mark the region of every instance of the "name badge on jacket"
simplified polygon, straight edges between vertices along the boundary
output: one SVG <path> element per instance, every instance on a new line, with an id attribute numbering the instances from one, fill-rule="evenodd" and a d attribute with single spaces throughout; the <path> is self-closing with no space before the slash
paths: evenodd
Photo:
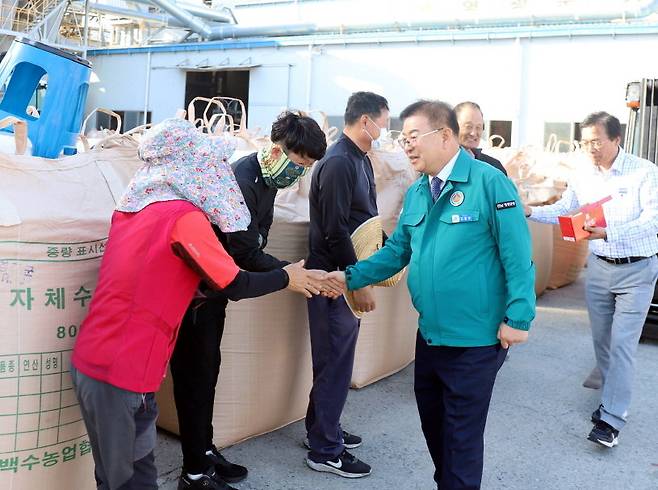
<path id="1" fill-rule="evenodd" d="M 473 222 L 478 221 L 478 215 L 471 213 L 465 213 L 463 214 L 453 214 L 451 218 L 452 223 L 456 223 Z"/>

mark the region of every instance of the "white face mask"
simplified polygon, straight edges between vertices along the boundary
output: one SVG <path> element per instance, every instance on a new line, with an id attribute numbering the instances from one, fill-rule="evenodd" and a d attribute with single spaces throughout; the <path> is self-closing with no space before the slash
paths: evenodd
<path id="1" fill-rule="evenodd" d="M 371 147 L 374 149 L 378 149 L 384 146 L 385 142 L 387 141 L 388 135 L 388 130 L 385 128 L 380 128 L 380 134 L 378 138 L 372 142 Z"/>
<path id="2" fill-rule="evenodd" d="M 379 128 L 379 135 L 375 139 L 364 126 L 363 130 L 370 138 L 372 143 L 371 146 L 374 149 L 380 148 L 382 145 L 384 140 L 386 140 L 388 133 L 388 129 L 379 127 L 369 116 L 368 118 L 375 126 Z"/>

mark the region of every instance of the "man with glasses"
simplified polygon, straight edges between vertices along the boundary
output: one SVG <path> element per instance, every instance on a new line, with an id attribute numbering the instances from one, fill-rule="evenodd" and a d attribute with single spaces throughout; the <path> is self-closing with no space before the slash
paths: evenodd
<path id="1" fill-rule="evenodd" d="M 454 110 L 445 102 L 422 100 L 407 107 L 401 114 L 403 130 L 399 140 L 413 167 L 423 175 L 408 189 L 397 229 L 377 253 L 342 272 L 331 272 L 328 277 L 352 290 L 376 283 L 396 273 L 408 265 L 408 285 L 414 306 L 419 311 L 419 330 L 417 334 L 414 387 L 422 428 L 435 468 L 434 479 L 440 489 L 479 489 L 482 478 L 485 424 L 495 379 L 509 346 L 526 341 L 535 312 L 534 275 L 529 231 L 514 184 L 494 167 L 476 162 L 458 143 L 459 128 Z"/>
<path id="2" fill-rule="evenodd" d="M 581 147 L 593 164 L 580 172 L 571 182 L 560 200 L 553 205 L 538 207 L 526 207 L 526 216 L 533 220 L 546 223 L 557 223 L 557 216 L 569 214 L 583 205 L 611 195 L 613 199 L 603 205 L 607 227 L 587 226 L 590 253 L 586 275 L 586 296 L 597 366 L 601 373 L 602 387 L 600 405 L 591 415 L 593 427 L 588 436 L 589 440 L 607 447 L 617 446 L 619 432 L 625 425 L 630 404 L 635 355 L 658 275 L 658 168 L 651 162 L 627 153 L 619 146 L 621 141 L 621 125 L 617 118 L 605 112 L 598 112 L 588 115 L 581 124 Z"/>
<path id="3" fill-rule="evenodd" d="M 369 92 L 358 92 L 350 95 L 344 115 L 345 128 L 341 136 L 315 168 L 309 196 L 310 218 L 308 267 L 328 271 L 343 270 L 357 261 L 350 235 L 363 223 L 378 214 L 373 169 L 367 153 L 389 124 L 389 108 L 385 97 Z M 308 454 L 306 461 L 310 468 L 349 478 L 368 476 L 372 468 L 346 451 L 361 445 L 361 438 L 344 431 L 340 424 L 340 417 L 345 404 L 351 380 L 359 323 L 342 296 L 336 299 L 316 296 L 308 300 L 308 308 L 313 367 L 313 382 L 306 419 Z M 375 308 L 375 301 L 371 287 L 364 287 L 353 294 L 358 310 L 369 312 Z"/>
<path id="4" fill-rule="evenodd" d="M 214 446 L 212 425 L 215 391 L 221 362 L 220 347 L 224 326 L 228 298 L 208 292 L 209 298 L 195 300 L 184 317 L 171 362 L 171 368 L 183 456 L 183 469 L 178 488 L 182 490 L 199 488 L 210 489 L 229 489 L 227 482 L 239 482 L 248 475 L 245 467 L 228 462 Z M 244 157 L 233 164 L 233 171 L 252 219 L 246 231 L 223 234 L 216 226 L 215 232 L 225 248 L 241 269 L 253 272 L 267 272 L 284 267 L 289 263 L 264 252 L 273 218 L 274 202 L 278 190 L 294 184 L 315 161 L 323 157 L 326 150 L 326 138 L 316 120 L 287 110 L 272 124 L 271 143 L 260 151 Z M 306 287 L 291 288 L 307 296 L 319 293 L 323 287 L 319 281 L 323 273 L 307 271 Z"/>
<path id="5" fill-rule="evenodd" d="M 508 174 L 499 160 L 484 153 L 479 147 L 484 129 L 484 121 L 482 112 L 480 107 L 477 103 L 469 101 L 458 103 L 454 108 L 459 126 L 459 144 L 477 160 L 484 162 L 496 168 L 506 175 Z"/>

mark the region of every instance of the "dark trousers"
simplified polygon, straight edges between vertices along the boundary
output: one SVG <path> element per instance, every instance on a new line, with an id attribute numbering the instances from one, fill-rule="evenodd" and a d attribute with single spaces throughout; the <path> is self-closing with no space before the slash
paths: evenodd
<path id="1" fill-rule="evenodd" d="M 484 440 L 483 436 L 492 392 L 497 373 L 505 358 L 506 352 L 499 344 L 482 347 L 459 347 L 429 346 L 418 332 L 417 336 L 414 387 L 422 428 L 430 454 L 435 466 L 434 479 L 441 490 L 451 490 L 480 489 L 483 466 Z"/>
<path id="2" fill-rule="evenodd" d="M 95 465 L 95 477 L 98 490 L 157 490 L 157 472 L 154 461 L 154 450 L 156 442 L 156 422 L 158 411 L 153 393 L 135 393 L 89 377 L 71 366 L 71 375 L 75 393 L 78 399 L 82 416 L 87 429 Z"/>
<path id="3" fill-rule="evenodd" d="M 353 368 L 355 350 L 359 328 L 359 322 L 351 312 L 343 297 L 333 300 L 318 295 L 307 300 L 313 365 L 313 383 L 305 422 L 311 451 L 310 458 L 318 462 L 333 460 L 344 450 L 340 420 L 350 386 Z"/>
<path id="4" fill-rule="evenodd" d="M 212 424 L 215 393 L 221 362 L 220 345 L 223 333 L 228 300 L 221 297 L 209 300 L 196 307 L 192 305 L 185 314 L 171 361 L 171 370 L 174 388 L 174 396 L 178 418 L 184 470 L 189 473 L 198 474 L 206 471 L 211 465 L 205 453 L 213 446 L 213 428 Z"/>

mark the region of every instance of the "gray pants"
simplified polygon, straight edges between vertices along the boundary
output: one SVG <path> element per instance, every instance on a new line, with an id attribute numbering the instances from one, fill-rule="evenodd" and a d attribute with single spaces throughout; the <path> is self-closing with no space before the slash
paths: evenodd
<path id="1" fill-rule="evenodd" d="M 619 431 L 626 423 L 627 412 L 630 405 L 636 351 L 658 277 L 658 260 L 656 256 L 630 264 L 617 265 L 608 263 L 590 254 L 588 262 L 586 286 L 586 299 L 592 331 L 594 349 L 597 363 L 602 375 L 601 412 L 601 419 Z"/>
<path id="2" fill-rule="evenodd" d="M 155 423 L 158 413 L 154 393 L 141 394 L 125 390 L 87 376 L 71 366 L 71 376 L 82 414 L 88 433 L 95 465 L 95 474 L 98 490 L 157 490 L 157 472 L 154 461 L 154 450 L 156 443 L 156 428 Z"/>

